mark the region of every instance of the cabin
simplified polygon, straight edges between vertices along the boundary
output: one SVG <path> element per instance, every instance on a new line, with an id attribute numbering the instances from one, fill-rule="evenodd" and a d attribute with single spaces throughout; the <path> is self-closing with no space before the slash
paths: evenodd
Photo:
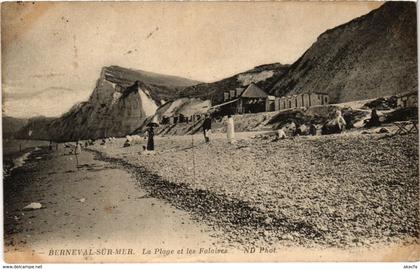
<path id="1" fill-rule="evenodd" d="M 309 107 L 329 104 L 329 97 L 327 93 L 312 92 L 310 93 L 305 93 L 280 97 L 276 97 L 274 105 L 276 111 L 277 110 L 292 109 L 294 108 Z"/>
<path id="2" fill-rule="evenodd" d="M 277 110 L 275 108 L 275 103 L 276 97 L 274 96 L 268 95 L 266 99 L 266 107 L 265 111 L 269 112 Z"/>
<path id="3" fill-rule="evenodd" d="M 224 103 L 217 106 L 222 110 L 222 114 L 233 114 L 254 113 L 263 112 L 269 110 L 271 111 L 274 110 L 275 97 L 267 95 L 263 90 L 253 83 L 252 83 L 245 88 L 237 88 L 234 90 L 224 91 Z"/>
<path id="4" fill-rule="evenodd" d="M 402 93 L 404 94 L 397 95 L 397 107 L 401 108 L 410 107 L 417 107 L 418 105 L 418 92 L 416 91 L 411 91 L 413 92 Z"/>
<path id="5" fill-rule="evenodd" d="M 253 83 L 251 83 L 240 95 L 236 104 L 236 112 L 240 114 L 245 113 L 253 113 L 264 112 L 266 109 L 266 100 L 268 97 L 267 93 Z"/>

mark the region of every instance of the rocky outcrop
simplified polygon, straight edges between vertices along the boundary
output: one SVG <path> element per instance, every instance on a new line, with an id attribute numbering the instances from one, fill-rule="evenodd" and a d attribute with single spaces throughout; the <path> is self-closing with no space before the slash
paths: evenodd
<path id="1" fill-rule="evenodd" d="M 181 88 L 191 85 L 197 82 L 181 78 L 157 74 L 148 72 L 128 69 L 115 66 L 111 66 L 102 68 L 100 77 L 97 82 L 96 87 L 87 101 L 75 105 L 67 112 L 60 117 L 38 125 L 42 127 L 43 131 L 41 139 L 50 139 L 58 141 L 73 141 L 81 139 L 95 139 L 103 137 L 122 136 L 129 134 L 142 125 L 146 118 L 153 116 L 158 107 L 167 101 L 176 98 L 177 91 Z M 31 126 L 26 126 L 20 133 L 23 138 L 29 138 L 28 133 L 29 129 L 34 129 L 35 125 Z M 34 118 L 33 123 L 39 120 Z"/>
<path id="2" fill-rule="evenodd" d="M 335 28 L 327 31 L 320 35 L 317 40 L 288 70 L 284 75 L 277 80 L 270 92 L 278 96 L 316 91 L 329 93 L 331 103 L 336 103 L 373 98 L 396 94 L 412 90 L 417 90 L 417 42 L 416 19 L 416 5 L 412 2 L 387 2 L 378 9 Z"/>

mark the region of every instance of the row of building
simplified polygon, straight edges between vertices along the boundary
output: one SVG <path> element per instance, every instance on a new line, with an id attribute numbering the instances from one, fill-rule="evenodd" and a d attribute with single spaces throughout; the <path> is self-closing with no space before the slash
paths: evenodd
<path id="1" fill-rule="evenodd" d="M 210 112 L 216 115 L 220 115 L 254 113 L 275 111 L 298 108 L 327 105 L 330 101 L 327 93 L 316 92 L 312 92 L 279 97 L 269 95 L 263 90 L 253 83 L 245 88 L 238 88 L 224 92 L 223 103 L 212 106 L 211 101 L 207 100 L 191 99 L 187 98 L 179 99 L 159 109 L 158 111 L 165 110 L 160 116 L 160 122 L 163 124 L 170 124 L 196 122 L 203 118 L 205 113 Z M 406 94 L 397 95 L 397 107 L 404 107 L 417 106 L 418 101 L 417 90 Z"/>
<path id="2" fill-rule="evenodd" d="M 224 103 L 217 105 L 221 107 L 224 106 L 230 107 L 232 112 L 241 114 L 244 113 L 251 113 L 275 111 L 288 109 L 327 105 L 330 101 L 328 93 L 314 92 L 304 93 L 280 97 L 269 95 L 255 84 L 251 84 L 246 88 L 237 88 L 237 89 L 224 92 Z M 411 91 L 403 94 L 396 95 L 397 107 L 414 107 L 418 106 L 418 91 Z"/>
<path id="3" fill-rule="evenodd" d="M 320 105 L 325 105 L 329 103 L 329 96 L 325 93 L 313 92 L 280 97 L 269 95 L 256 85 L 252 83 L 246 88 L 237 88 L 237 89 L 224 92 L 224 103 L 218 105 L 218 107 L 226 106 L 225 110 L 229 110 L 234 113 L 254 113 L 270 111 L 275 111 L 303 107 L 308 107 Z"/>

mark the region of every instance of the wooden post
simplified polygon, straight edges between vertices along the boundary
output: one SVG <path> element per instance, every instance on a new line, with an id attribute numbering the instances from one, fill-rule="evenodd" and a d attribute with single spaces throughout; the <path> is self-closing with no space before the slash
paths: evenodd
<path id="1" fill-rule="evenodd" d="M 195 123 L 194 117 L 193 116 L 192 127 L 193 125 L 192 132 L 192 150 L 193 166 L 193 176 L 194 182 L 196 178 L 195 169 L 195 159 L 194 144 L 194 134 L 193 130 Z"/>
<path id="2" fill-rule="evenodd" d="M 79 171 L 79 166 L 78 159 L 77 154 L 78 156 L 77 151 L 77 142 L 75 148 L 74 153 L 75 151 L 76 165 L 76 166 Z"/>

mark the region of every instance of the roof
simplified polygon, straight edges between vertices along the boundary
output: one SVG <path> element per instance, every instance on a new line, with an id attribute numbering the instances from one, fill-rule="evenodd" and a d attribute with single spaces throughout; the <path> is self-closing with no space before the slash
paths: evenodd
<path id="1" fill-rule="evenodd" d="M 183 115 L 186 116 L 190 116 L 198 114 L 202 114 L 207 113 L 211 106 L 211 101 L 209 100 L 204 100 L 192 99 L 188 102 L 183 104 L 178 111 L 178 113 Z"/>
<path id="2" fill-rule="evenodd" d="M 181 114 L 185 116 L 191 116 L 197 114 L 202 114 L 206 113 L 211 106 L 211 100 L 203 100 L 196 98 L 180 98 L 173 101 L 167 103 L 158 108 L 155 114 L 157 118 L 177 116 Z"/>
<path id="3" fill-rule="evenodd" d="M 314 94 L 321 95 L 325 95 L 323 96 L 328 95 L 326 96 L 330 95 L 328 93 L 316 92 L 304 92 L 302 93 L 290 95 L 287 95 L 279 97 L 280 98 L 290 98 L 299 96 L 307 94 L 308 95 Z"/>
<path id="4" fill-rule="evenodd" d="M 163 116 L 168 117 L 173 115 L 178 114 L 179 108 L 183 106 L 187 101 L 188 103 L 188 98 L 180 98 L 170 102 L 169 102 L 160 107 L 157 111 L 157 114 L 161 114 L 161 116 Z"/>
<path id="5" fill-rule="evenodd" d="M 260 88 L 253 83 L 252 83 L 241 93 L 240 97 L 253 98 L 265 98 L 268 96 L 266 92 L 265 92 Z"/>
<path id="6" fill-rule="evenodd" d="M 237 98 L 217 105 L 211 107 L 211 109 L 223 106 L 237 101 L 240 99 Z"/>

